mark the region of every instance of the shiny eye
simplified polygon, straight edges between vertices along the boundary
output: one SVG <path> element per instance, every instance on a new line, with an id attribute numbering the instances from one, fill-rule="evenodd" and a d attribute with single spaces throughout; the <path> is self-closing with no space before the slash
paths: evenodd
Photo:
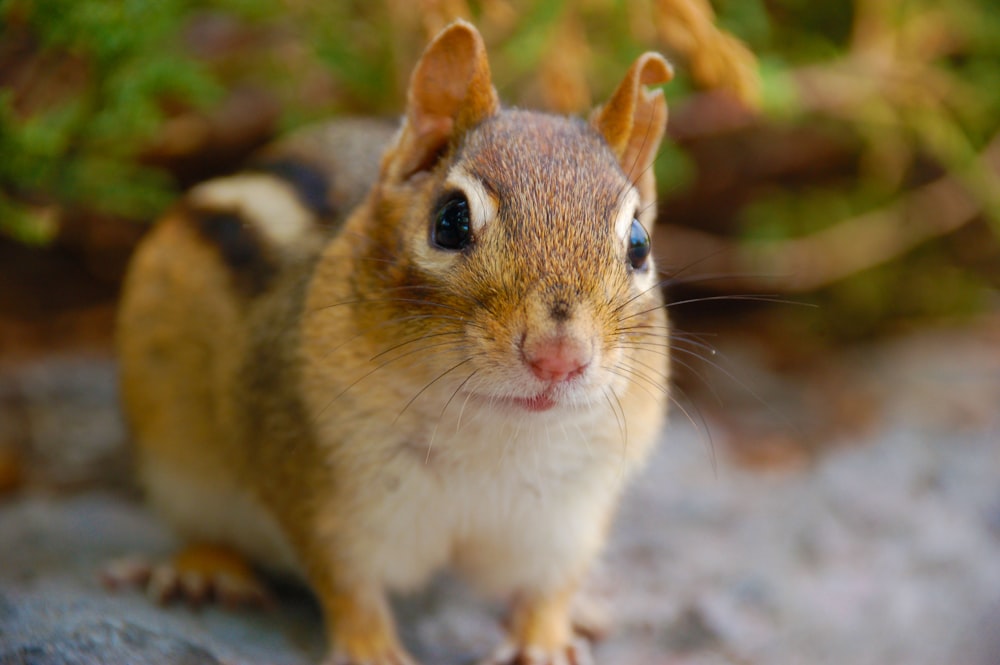
<path id="1" fill-rule="evenodd" d="M 472 233 L 468 200 L 462 193 L 454 193 L 444 199 L 438 208 L 434 217 L 431 235 L 431 242 L 437 247 L 444 250 L 459 251 L 464 249 L 472 243 Z"/>
<path id="2" fill-rule="evenodd" d="M 651 248 L 650 239 L 648 233 L 642 225 L 637 219 L 633 219 L 629 234 L 627 254 L 628 262 L 632 269 L 636 270 L 640 270 L 646 267 Z"/>

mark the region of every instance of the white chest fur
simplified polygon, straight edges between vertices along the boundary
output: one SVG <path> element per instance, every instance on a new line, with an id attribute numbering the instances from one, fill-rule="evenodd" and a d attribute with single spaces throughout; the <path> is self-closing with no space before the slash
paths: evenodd
<path id="1" fill-rule="evenodd" d="M 367 432 L 354 432 L 370 441 L 387 441 L 385 445 L 370 445 L 365 453 L 379 460 L 373 466 L 357 459 L 357 466 L 369 469 L 365 483 L 354 487 L 356 512 L 348 536 L 339 522 L 340 557 L 348 556 L 354 566 L 391 588 L 406 589 L 419 585 L 435 570 L 449 563 L 464 573 L 477 585 L 490 592 L 551 588 L 579 570 L 593 555 L 602 540 L 609 513 L 629 470 L 622 434 L 610 412 L 599 407 L 541 414 L 517 413 L 485 407 L 465 409 L 460 423 L 457 415 L 443 418 L 434 427 L 405 427 L 372 421 Z"/>

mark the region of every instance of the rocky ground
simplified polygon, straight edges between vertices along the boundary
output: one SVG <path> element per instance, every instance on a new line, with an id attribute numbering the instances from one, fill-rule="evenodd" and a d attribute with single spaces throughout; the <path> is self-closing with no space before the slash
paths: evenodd
<path id="1" fill-rule="evenodd" d="M 807 374 L 775 374 L 753 346 L 729 349 L 725 373 L 707 373 L 719 396 L 695 397 L 697 408 L 688 421 L 678 409 L 650 466 L 627 497 L 603 563 L 591 583 L 590 593 L 614 618 L 613 631 L 595 648 L 598 665 L 1000 665 L 1000 320 L 989 319 L 972 326 L 912 334 L 830 358 Z M 99 355 L 7 364 L 0 378 L 0 664 L 179 663 L 303 664 L 318 662 L 323 648 L 317 611 L 305 593 L 282 589 L 276 608 L 262 611 L 157 607 L 135 591 L 109 592 L 98 582 L 97 570 L 109 559 L 136 552 L 165 556 L 176 546 L 171 536 L 143 507 L 127 480 L 126 437 L 115 406 L 114 367 L 109 357 Z M 496 610 L 473 597 L 453 580 L 442 578 L 426 594 L 398 601 L 404 638 L 424 664 L 471 664 L 498 640 Z"/>

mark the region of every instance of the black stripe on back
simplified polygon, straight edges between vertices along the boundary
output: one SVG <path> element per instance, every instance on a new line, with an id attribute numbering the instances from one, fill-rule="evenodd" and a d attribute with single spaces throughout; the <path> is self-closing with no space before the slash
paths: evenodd
<path id="1" fill-rule="evenodd" d="M 329 200 L 330 187 L 325 172 L 309 164 L 291 159 L 276 159 L 252 165 L 254 170 L 274 175 L 290 185 L 296 193 L 297 197 L 301 203 L 317 216 L 326 217 L 332 216 L 335 211 Z"/>
<path id="2" fill-rule="evenodd" d="M 263 240 L 251 225 L 235 211 L 192 209 L 192 216 L 196 227 L 205 239 L 217 248 L 223 260 L 231 270 L 235 286 L 247 296 L 257 295 L 266 289 L 276 274 L 277 269 L 267 252 Z"/>

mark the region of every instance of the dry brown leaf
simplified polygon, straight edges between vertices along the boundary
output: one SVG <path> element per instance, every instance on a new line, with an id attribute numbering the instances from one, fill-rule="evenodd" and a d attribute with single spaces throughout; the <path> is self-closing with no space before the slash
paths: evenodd
<path id="1" fill-rule="evenodd" d="M 661 39 L 688 61 L 692 77 L 701 87 L 728 90 L 749 107 L 758 107 L 760 100 L 760 85 L 756 57 L 742 42 L 715 25 L 715 13 L 707 0 L 657 0 L 654 19 Z"/>

